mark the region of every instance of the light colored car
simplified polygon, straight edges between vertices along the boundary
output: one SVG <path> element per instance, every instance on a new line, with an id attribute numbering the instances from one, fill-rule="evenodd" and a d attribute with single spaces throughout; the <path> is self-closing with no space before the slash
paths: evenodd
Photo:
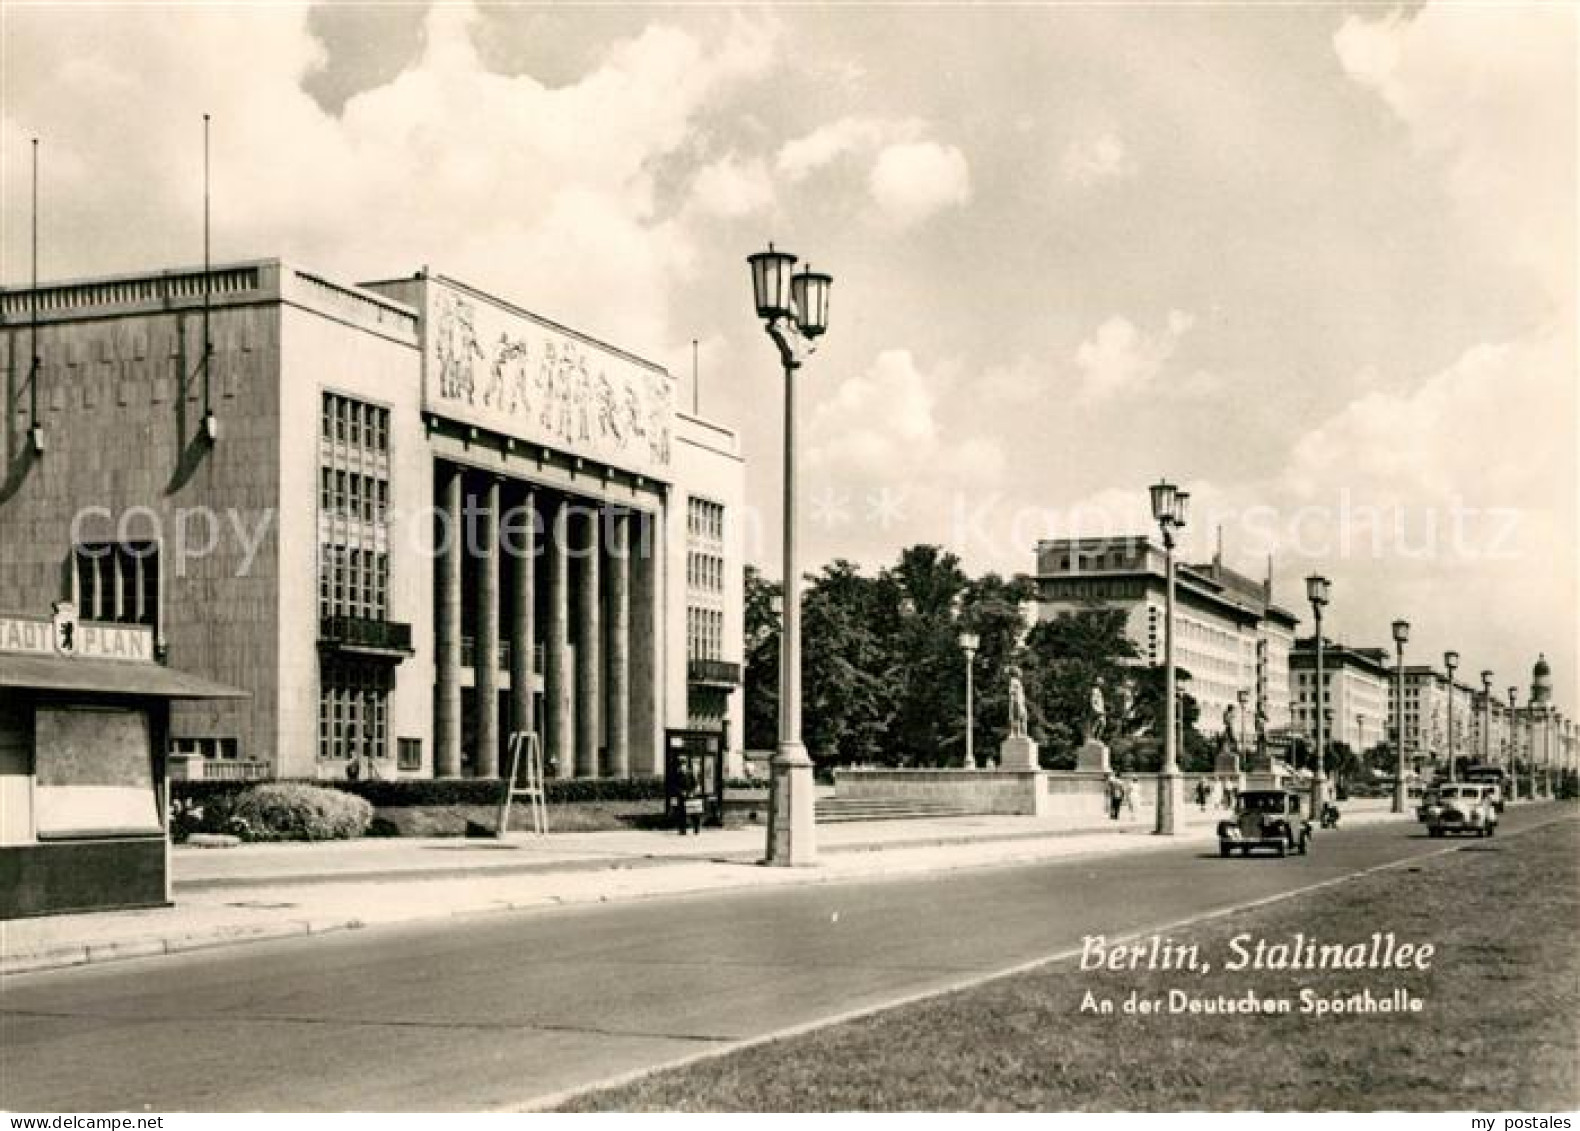
<path id="1" fill-rule="evenodd" d="M 1441 837 L 1449 833 L 1467 833 L 1484 837 L 1495 835 L 1499 815 L 1492 795 L 1495 787 L 1478 783 L 1459 783 L 1441 785 L 1439 792 L 1439 805 L 1428 818 L 1428 832 L 1431 837 Z"/>

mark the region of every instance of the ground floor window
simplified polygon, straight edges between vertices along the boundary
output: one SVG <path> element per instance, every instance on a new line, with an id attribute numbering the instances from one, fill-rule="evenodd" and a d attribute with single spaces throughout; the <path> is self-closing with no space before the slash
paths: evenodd
<path id="1" fill-rule="evenodd" d="M 207 760 L 231 761 L 239 760 L 239 742 L 235 737 L 207 738 L 171 737 L 170 742 L 170 753 L 179 757 L 200 757 Z"/>
<path id="2" fill-rule="evenodd" d="M 365 758 L 384 759 L 388 750 L 387 732 L 388 698 L 394 673 L 387 665 L 362 663 L 326 658 L 321 668 L 319 723 L 319 759 L 346 761 Z"/>
<path id="3" fill-rule="evenodd" d="M 422 739 L 401 737 L 397 740 L 398 762 L 398 770 L 405 772 L 414 772 L 422 770 Z"/>

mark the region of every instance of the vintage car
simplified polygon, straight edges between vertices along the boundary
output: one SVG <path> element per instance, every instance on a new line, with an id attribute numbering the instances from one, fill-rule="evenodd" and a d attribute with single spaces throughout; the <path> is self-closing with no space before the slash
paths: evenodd
<path id="1" fill-rule="evenodd" d="M 1493 795 L 1495 787 L 1482 783 L 1444 784 L 1439 791 L 1439 806 L 1428 818 L 1428 832 L 1431 837 L 1441 837 L 1449 833 L 1467 833 L 1484 837 L 1495 835 L 1498 815 Z"/>
<path id="2" fill-rule="evenodd" d="M 1248 790 L 1239 795 L 1234 819 L 1220 821 L 1217 831 L 1220 856 L 1227 857 L 1236 848 L 1245 856 L 1254 848 L 1271 848 L 1281 857 L 1292 850 L 1300 854 L 1308 852 L 1312 829 L 1310 822 L 1302 813 L 1302 796 L 1291 790 L 1272 789 L 1268 790 Z"/>

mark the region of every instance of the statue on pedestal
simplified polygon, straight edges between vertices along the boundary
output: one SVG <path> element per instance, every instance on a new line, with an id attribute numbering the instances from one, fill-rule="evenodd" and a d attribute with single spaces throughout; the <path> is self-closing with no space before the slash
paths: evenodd
<path id="1" fill-rule="evenodd" d="M 1019 667 L 1010 666 L 1007 673 L 1009 679 L 1008 696 L 1008 715 L 1009 733 L 1001 745 L 999 763 L 1003 770 L 1035 771 L 1040 769 L 1037 744 L 1028 737 L 1028 713 L 1024 687 L 1021 680 Z"/>
<path id="2" fill-rule="evenodd" d="M 1008 694 L 1009 733 L 1011 737 L 1023 738 L 1027 737 L 1028 716 L 1024 690 L 1018 666 L 1010 666 L 1008 670 L 1009 685 Z"/>
<path id="3" fill-rule="evenodd" d="M 1109 748 L 1100 740 L 1108 727 L 1108 717 L 1101 679 L 1090 689 L 1089 708 L 1085 721 L 1085 736 L 1082 744 L 1077 751 L 1077 771 L 1110 773 Z"/>

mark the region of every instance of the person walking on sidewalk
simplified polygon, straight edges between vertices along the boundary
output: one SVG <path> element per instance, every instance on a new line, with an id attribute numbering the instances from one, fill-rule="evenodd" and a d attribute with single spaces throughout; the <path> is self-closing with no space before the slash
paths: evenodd
<path id="1" fill-rule="evenodd" d="M 1110 773 L 1106 783 L 1108 808 L 1110 819 L 1115 821 L 1119 819 L 1126 792 L 1124 783 L 1118 775 Z"/>
<path id="2" fill-rule="evenodd" d="M 699 836 L 704 810 L 704 801 L 697 778 L 690 766 L 686 765 L 682 771 L 680 783 L 679 835 L 686 836 L 688 824 L 694 834 Z"/>

